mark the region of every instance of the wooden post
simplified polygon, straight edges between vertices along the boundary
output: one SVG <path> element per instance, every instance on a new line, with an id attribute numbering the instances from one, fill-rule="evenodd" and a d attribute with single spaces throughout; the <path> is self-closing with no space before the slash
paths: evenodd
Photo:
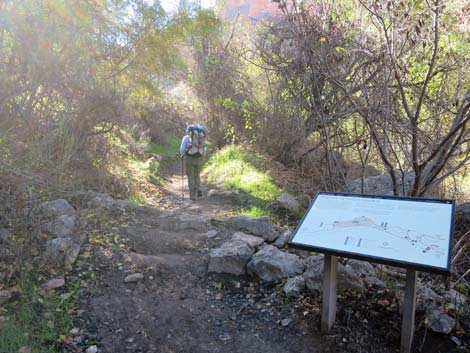
<path id="1" fill-rule="evenodd" d="M 335 320 L 336 314 L 337 290 L 337 283 L 338 261 L 337 257 L 325 254 L 324 259 L 323 287 L 322 306 L 321 329 L 321 333 L 329 333 L 333 324 Z"/>
<path id="2" fill-rule="evenodd" d="M 411 351 L 412 344 L 414 332 L 414 322 L 415 316 L 416 296 L 417 271 L 408 269 L 406 274 L 406 278 L 405 297 L 404 302 L 402 323 L 401 338 L 401 344 L 400 353 L 410 353 Z"/>

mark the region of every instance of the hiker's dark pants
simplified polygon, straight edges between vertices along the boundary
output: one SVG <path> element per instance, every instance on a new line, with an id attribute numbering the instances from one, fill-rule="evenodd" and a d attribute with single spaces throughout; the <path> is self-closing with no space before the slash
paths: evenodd
<path id="1" fill-rule="evenodd" d="M 190 194 L 190 198 L 195 198 L 198 191 L 200 191 L 200 174 L 202 169 L 203 161 L 203 157 L 199 157 L 185 156 L 186 161 L 185 162 L 186 172 L 188 179 L 188 185 Z"/>

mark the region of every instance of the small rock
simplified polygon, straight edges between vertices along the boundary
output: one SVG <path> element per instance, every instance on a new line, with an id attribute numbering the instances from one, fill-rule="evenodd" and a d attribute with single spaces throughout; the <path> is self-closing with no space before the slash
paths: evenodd
<path id="1" fill-rule="evenodd" d="M 25 346 L 21 346 L 23 347 L 19 348 L 18 353 L 31 353 L 32 351 L 31 347 Z"/>
<path id="2" fill-rule="evenodd" d="M 276 199 L 280 206 L 288 211 L 293 212 L 298 212 L 300 209 L 300 203 L 291 195 L 287 193 L 284 193 L 279 196 Z"/>
<path id="3" fill-rule="evenodd" d="M 59 288 L 64 286 L 65 285 L 65 281 L 63 277 L 59 277 L 50 280 L 41 286 L 46 290 L 50 290 Z"/>
<path id="4" fill-rule="evenodd" d="M 0 244 L 5 243 L 10 239 L 12 235 L 10 231 L 8 229 L 4 228 L 0 228 Z"/>
<path id="5" fill-rule="evenodd" d="M 440 309 L 431 309 L 426 315 L 425 322 L 426 326 L 430 328 L 433 332 L 448 334 L 453 330 L 456 324 L 456 320 L 451 317 L 445 313 Z"/>
<path id="6" fill-rule="evenodd" d="M 305 280 L 303 276 L 295 276 L 297 277 L 289 278 L 287 281 L 283 289 L 285 294 L 289 297 L 294 297 L 292 298 L 298 297 L 302 293 L 305 288 Z"/>
<path id="7" fill-rule="evenodd" d="M 144 279 L 144 275 L 140 273 L 133 273 L 135 274 L 131 274 L 125 277 L 124 282 L 127 283 L 132 283 L 140 281 Z"/>
<path id="8" fill-rule="evenodd" d="M 86 349 L 86 353 L 97 353 L 98 351 L 98 349 L 96 345 L 93 345 L 91 346 Z"/>
<path id="9" fill-rule="evenodd" d="M 210 230 L 206 233 L 206 237 L 209 238 L 214 238 L 216 235 L 217 237 L 218 231 L 216 230 Z"/>
<path id="10" fill-rule="evenodd" d="M 289 230 L 286 230 L 279 236 L 273 244 L 275 246 L 278 248 L 282 248 L 285 247 L 292 234 L 293 233 Z"/>
<path id="11" fill-rule="evenodd" d="M 128 338 L 125 340 L 127 343 L 132 343 L 136 340 L 132 337 Z"/>
<path id="12" fill-rule="evenodd" d="M 288 318 L 284 318 L 286 319 L 281 320 L 281 325 L 284 327 L 288 326 L 291 323 L 292 319 Z"/>
<path id="13" fill-rule="evenodd" d="M 78 328 L 72 328 L 69 332 L 70 334 L 75 336 L 79 334 L 80 333 L 80 329 Z"/>

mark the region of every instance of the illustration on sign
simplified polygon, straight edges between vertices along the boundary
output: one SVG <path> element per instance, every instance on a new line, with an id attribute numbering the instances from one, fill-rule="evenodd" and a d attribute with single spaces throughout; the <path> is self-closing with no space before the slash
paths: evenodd
<path id="1" fill-rule="evenodd" d="M 453 212 L 453 203 L 449 201 L 383 197 L 333 193 L 319 193 L 290 241 L 291 245 L 299 244 L 312 247 L 367 256 L 376 257 L 398 262 L 405 262 L 447 270 L 449 265 L 449 252 Z"/>

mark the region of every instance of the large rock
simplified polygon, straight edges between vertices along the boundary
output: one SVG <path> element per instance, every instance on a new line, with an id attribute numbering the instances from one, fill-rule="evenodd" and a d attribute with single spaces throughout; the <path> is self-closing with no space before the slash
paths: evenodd
<path id="1" fill-rule="evenodd" d="M 280 279 L 297 275 L 302 273 L 305 267 L 304 263 L 297 255 L 286 253 L 271 245 L 266 245 L 252 257 L 247 266 L 248 272 L 251 275 L 255 275 L 267 282 L 274 282 Z"/>
<path id="2" fill-rule="evenodd" d="M 178 216 L 177 221 L 177 229 L 180 230 L 194 230 L 202 232 L 207 232 L 208 228 L 208 223 L 206 218 L 202 216 L 196 215 L 184 214 L 182 214 Z"/>
<path id="3" fill-rule="evenodd" d="M 75 231 L 76 223 L 76 216 L 72 215 L 73 216 L 64 214 L 45 224 L 43 228 L 46 231 L 56 237 L 65 237 L 72 236 Z"/>
<path id="4" fill-rule="evenodd" d="M 287 211 L 295 213 L 299 211 L 300 209 L 300 203 L 291 195 L 287 193 L 283 193 L 277 197 L 276 200 L 282 208 L 287 210 Z"/>
<path id="5" fill-rule="evenodd" d="M 426 315 L 425 319 L 425 323 L 428 328 L 435 332 L 440 333 L 449 334 L 454 328 L 456 324 L 455 320 L 440 309 L 436 307 L 435 309 L 429 310 Z"/>
<path id="6" fill-rule="evenodd" d="M 263 238 L 243 233 L 244 232 L 237 232 L 233 234 L 232 239 L 233 240 L 240 240 L 246 242 L 251 248 L 256 249 L 266 241 Z"/>
<path id="7" fill-rule="evenodd" d="M 251 217 L 244 215 L 240 215 L 231 219 L 231 223 L 232 227 L 236 228 L 242 231 L 245 231 L 252 234 L 260 236 L 264 239 L 270 242 L 274 241 L 278 236 L 278 234 L 268 217 L 263 217 L 257 218 Z"/>
<path id="8" fill-rule="evenodd" d="M 76 216 L 76 211 L 66 200 L 62 199 L 55 200 L 42 203 L 39 207 L 38 210 L 39 215 L 43 218 L 48 218 L 50 219 L 59 217 L 65 215 L 72 216 Z"/>
<path id="9" fill-rule="evenodd" d="M 357 179 L 347 184 L 349 192 L 356 193 L 374 194 L 381 195 L 393 195 L 393 189 L 392 182 L 391 178 L 389 174 L 383 174 L 381 175 L 368 177 L 364 179 L 364 187 L 362 191 L 361 188 L 362 183 L 361 179 Z M 414 181 L 414 172 L 410 172 L 405 174 L 402 181 L 402 177 L 397 175 L 398 183 L 399 190 L 403 193 L 407 194 L 411 189 L 413 185 Z"/>
<path id="10" fill-rule="evenodd" d="M 56 259 L 62 256 L 74 245 L 74 243 L 72 239 L 68 237 L 60 237 L 52 239 L 51 239 L 46 242 L 46 256 Z"/>
<path id="11" fill-rule="evenodd" d="M 316 255 L 308 258 L 306 262 L 307 268 L 303 275 L 305 279 L 306 286 L 310 291 L 317 292 L 322 290 L 323 277 L 324 259 L 324 255 Z M 361 292 L 365 291 L 365 286 L 364 282 L 356 271 L 349 265 L 345 266 L 338 262 L 338 289 L 354 290 Z"/>
<path id="12" fill-rule="evenodd" d="M 246 274 L 246 265 L 247 263 L 254 253 L 254 249 L 244 241 L 240 240 L 232 240 L 222 244 L 221 246 L 212 250 L 209 256 L 209 261 L 208 272 L 223 273 L 238 275 Z"/>
<path id="13" fill-rule="evenodd" d="M 42 230 L 47 232 L 56 237 L 66 237 L 70 236 L 74 233 L 76 224 L 76 211 L 65 199 L 58 199 L 43 203 L 38 208 L 37 214 L 42 221 L 43 222 L 41 226 Z"/>
<path id="14" fill-rule="evenodd" d="M 377 275 L 374 267 L 368 262 L 359 260 L 351 259 L 348 261 L 348 265 L 350 265 L 354 271 L 355 271 L 359 274 L 366 277 L 369 276 L 375 276 Z"/>

